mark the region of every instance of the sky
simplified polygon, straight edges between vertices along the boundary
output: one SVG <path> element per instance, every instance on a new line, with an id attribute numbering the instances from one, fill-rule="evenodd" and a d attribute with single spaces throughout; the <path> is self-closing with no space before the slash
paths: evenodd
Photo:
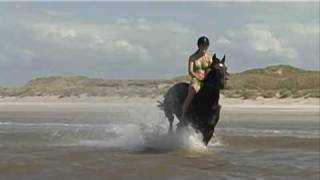
<path id="1" fill-rule="evenodd" d="M 319 1 L 308 2 L 0 2 L 0 85 L 22 85 L 33 78 L 47 76 L 69 76 L 82 75 L 95 78 L 118 79 L 164 79 L 187 74 L 188 57 L 197 50 L 196 41 L 200 36 L 205 35 L 210 38 L 210 47 L 208 53 L 212 56 L 215 52 L 218 57 L 226 56 L 226 63 L 230 72 L 239 72 L 247 69 L 279 64 L 286 64 L 306 69 L 319 70 Z"/>

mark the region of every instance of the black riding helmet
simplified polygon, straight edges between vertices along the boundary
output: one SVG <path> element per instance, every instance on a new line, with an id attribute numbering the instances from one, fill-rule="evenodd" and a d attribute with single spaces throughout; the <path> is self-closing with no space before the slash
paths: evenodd
<path id="1" fill-rule="evenodd" d="M 198 46 L 202 44 L 209 46 L 209 40 L 206 36 L 202 36 L 198 39 L 197 44 Z"/>

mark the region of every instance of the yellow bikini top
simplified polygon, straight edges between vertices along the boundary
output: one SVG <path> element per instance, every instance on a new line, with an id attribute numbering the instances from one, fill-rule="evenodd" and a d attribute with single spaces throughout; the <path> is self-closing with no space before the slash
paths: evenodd
<path id="1" fill-rule="evenodd" d="M 209 69 L 211 64 L 211 60 L 208 54 L 206 54 L 202 56 L 198 57 L 200 56 L 196 53 L 190 57 L 193 59 L 193 71 L 202 70 L 206 71 L 207 70 Z"/>

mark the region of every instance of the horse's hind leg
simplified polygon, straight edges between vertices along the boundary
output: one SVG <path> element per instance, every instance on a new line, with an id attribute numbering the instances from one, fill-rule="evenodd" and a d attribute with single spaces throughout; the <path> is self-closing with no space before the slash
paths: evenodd
<path id="1" fill-rule="evenodd" d="M 172 133 L 173 131 L 173 127 L 174 115 L 170 113 L 166 113 L 166 117 L 168 118 L 169 124 L 169 128 L 168 133 Z"/>
<path id="2" fill-rule="evenodd" d="M 168 118 L 169 122 L 169 129 L 168 133 L 172 133 L 173 131 L 173 126 L 174 116 L 173 115 Z"/>

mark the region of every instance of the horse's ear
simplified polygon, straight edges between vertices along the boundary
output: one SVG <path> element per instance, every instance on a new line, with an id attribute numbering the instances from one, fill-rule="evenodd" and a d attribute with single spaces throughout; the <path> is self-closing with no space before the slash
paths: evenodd
<path id="1" fill-rule="evenodd" d="M 219 62 L 219 61 L 216 57 L 216 56 L 215 52 L 212 58 L 212 62 L 214 62 L 211 64 L 215 64 Z"/>
<path id="2" fill-rule="evenodd" d="M 215 62 L 216 58 L 216 55 L 215 52 L 212 58 L 212 60 L 214 60 Z"/>
<path id="3" fill-rule="evenodd" d="M 225 61 L 225 55 L 224 55 L 221 61 L 221 63 L 223 63 L 224 65 Z"/>

